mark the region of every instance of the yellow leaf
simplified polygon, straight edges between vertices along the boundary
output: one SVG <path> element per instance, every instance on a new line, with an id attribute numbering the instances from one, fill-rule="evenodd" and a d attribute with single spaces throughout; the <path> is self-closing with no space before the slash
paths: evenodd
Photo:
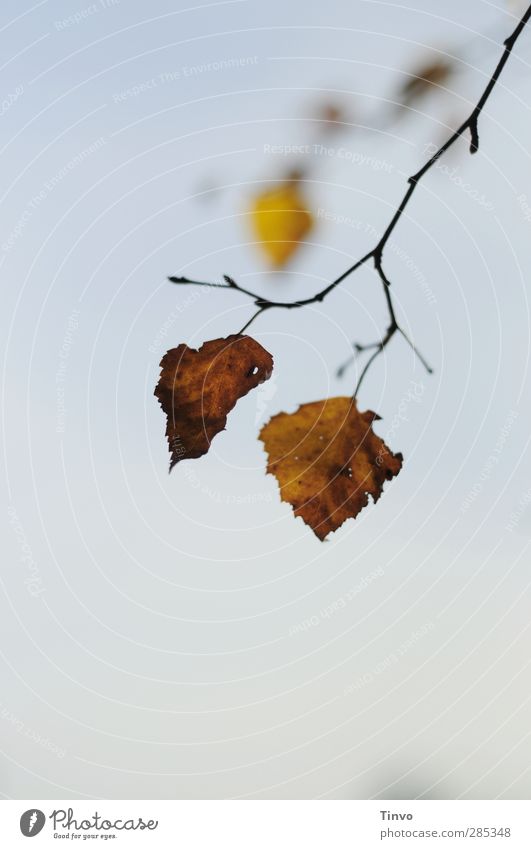
<path id="1" fill-rule="evenodd" d="M 256 196 L 251 211 L 251 221 L 255 234 L 271 264 L 275 267 L 281 267 L 299 247 L 300 243 L 313 227 L 313 217 L 307 208 L 307 204 L 296 181 L 290 180 L 273 189 L 269 189 Z"/>

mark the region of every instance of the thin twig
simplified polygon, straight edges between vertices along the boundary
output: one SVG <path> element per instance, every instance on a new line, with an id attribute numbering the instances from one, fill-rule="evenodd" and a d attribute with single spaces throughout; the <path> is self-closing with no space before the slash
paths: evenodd
<path id="1" fill-rule="evenodd" d="M 357 343 L 353 343 L 352 347 L 353 347 L 355 353 L 339 366 L 336 371 L 336 377 L 341 378 L 349 367 L 354 363 L 361 353 L 367 350 L 381 347 L 381 340 L 377 342 L 363 344 Z"/>
<path id="2" fill-rule="evenodd" d="M 265 307 L 260 307 L 251 317 L 238 332 L 238 335 L 242 335 L 257 317 L 264 311 Z"/>
<path id="3" fill-rule="evenodd" d="M 382 263 L 382 257 L 379 253 L 374 260 L 376 270 L 382 283 L 388 309 L 390 322 L 384 337 L 380 342 L 363 345 L 357 344 L 353 345 L 358 353 L 368 349 L 377 348 L 374 354 L 370 357 L 360 375 L 354 395 L 356 397 L 364 378 L 372 364 L 376 359 L 384 350 L 395 334 L 399 332 L 412 349 L 428 373 L 432 374 L 433 370 L 425 358 L 414 344 L 402 327 L 398 324 L 390 290 L 391 284 L 384 271 Z M 345 369 L 346 364 L 340 369 L 342 374 Z"/>
<path id="4" fill-rule="evenodd" d="M 531 4 L 513 32 L 504 42 L 504 51 L 480 98 L 469 116 L 449 137 L 417 172 L 408 178 L 408 186 L 386 229 L 374 249 L 358 260 L 337 278 L 312 297 L 289 302 L 273 301 L 240 286 L 230 277 L 224 276 L 225 284 L 191 280 L 185 277 L 168 277 L 170 282 L 178 284 L 189 284 L 216 288 L 231 289 L 252 298 L 258 309 L 241 331 L 246 330 L 261 313 L 270 308 L 294 309 L 321 302 L 344 280 L 367 262 L 372 259 L 382 284 L 390 317 L 390 323 L 385 335 L 380 342 L 354 347 L 358 354 L 365 350 L 376 348 L 362 370 L 355 392 L 356 395 L 364 378 L 375 359 L 381 354 L 396 332 L 400 333 L 416 354 L 428 372 L 432 372 L 431 368 L 402 328 L 398 324 L 390 291 L 390 283 L 385 274 L 383 267 L 383 254 L 390 237 L 405 211 L 420 181 L 425 175 L 457 140 L 466 133 L 470 134 L 470 153 L 475 154 L 479 148 L 478 122 L 484 108 L 513 50 L 515 44 L 531 17 Z M 348 363 L 338 369 L 342 374 Z"/>

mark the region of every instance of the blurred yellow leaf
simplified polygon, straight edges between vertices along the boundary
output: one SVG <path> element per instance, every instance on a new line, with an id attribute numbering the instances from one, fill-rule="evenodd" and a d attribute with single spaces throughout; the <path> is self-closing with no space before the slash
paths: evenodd
<path id="1" fill-rule="evenodd" d="M 282 267 L 296 250 L 313 225 L 313 217 L 307 208 L 307 203 L 296 180 L 290 180 L 274 188 L 259 193 L 255 198 L 251 208 L 251 221 L 255 234 L 271 264 L 276 267 Z"/>

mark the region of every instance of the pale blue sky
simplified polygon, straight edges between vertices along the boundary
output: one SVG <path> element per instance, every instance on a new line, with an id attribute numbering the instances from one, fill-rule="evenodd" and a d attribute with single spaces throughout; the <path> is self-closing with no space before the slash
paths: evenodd
<path id="1" fill-rule="evenodd" d="M 377 431 L 406 456 L 404 469 L 378 504 L 321 545 L 280 499 L 255 433 L 269 415 L 330 394 L 348 393 L 355 374 L 340 383 L 333 373 L 354 339 L 371 342 L 386 326 L 385 308 L 377 281 L 367 268 L 314 309 L 268 312 L 252 332 L 275 356 L 274 385 L 242 400 L 208 456 L 168 473 L 163 416 L 152 394 L 165 348 L 227 335 L 243 325 L 251 310 L 237 295 L 174 288 L 164 281 L 169 272 L 218 280 L 226 272 L 255 289 L 290 299 L 314 292 L 374 244 L 364 227 L 384 228 L 427 144 L 440 141 L 477 98 L 514 23 L 504 3 L 481 0 L 408 3 L 334 0 L 324 4 L 245 1 L 207 4 L 42 2 L 33 6 L 11 0 L 2 4 L 0 263 L 2 278 L 4 525 L 0 731 L 0 792 L 9 797 L 330 797 L 407 796 L 529 797 L 528 659 L 531 468 L 529 449 L 529 282 L 531 206 L 530 36 L 524 35 L 481 121 L 481 150 L 474 159 L 457 150 L 422 184 L 396 233 L 387 263 L 402 321 L 436 368 L 430 379 L 398 338 L 364 384 L 359 403 L 383 415 Z M 315 99 L 333 96 L 343 102 L 352 123 L 331 145 L 386 162 L 379 171 L 338 156 L 309 156 L 308 203 L 330 213 L 286 272 L 271 276 L 255 246 L 244 215 L 253 192 L 296 160 L 267 154 L 264 145 L 315 143 Z M 362 125 L 378 124 L 403 70 L 412 71 L 432 47 L 452 53 L 466 46 L 465 61 L 444 91 L 399 123 L 370 133 Z M 421 402 L 405 401 L 404 421 L 392 424 L 415 380 Z M 362 592 L 351 591 L 376 574 Z"/>

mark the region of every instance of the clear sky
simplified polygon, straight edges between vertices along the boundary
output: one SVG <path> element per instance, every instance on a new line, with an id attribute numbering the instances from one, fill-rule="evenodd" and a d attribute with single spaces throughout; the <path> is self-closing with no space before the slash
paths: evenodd
<path id="1" fill-rule="evenodd" d="M 369 231 L 384 229 L 411 175 L 478 98 L 516 21 L 503 1 L 331 0 L 325 3 L 236 0 L 218 3 L 44 0 L 38 4 L 4 0 L 1 12 L 0 231 L 3 451 L 0 791 L 6 797 L 224 798 L 529 797 L 531 790 L 529 719 L 529 547 L 531 531 L 529 268 L 531 257 L 531 36 L 525 33 L 481 120 L 481 151 L 472 159 L 461 145 L 423 182 L 394 235 L 387 264 L 402 321 L 436 369 L 429 378 L 405 344 L 396 338 L 364 383 L 359 404 L 383 416 L 376 430 L 406 457 L 404 469 L 376 505 L 321 544 L 280 499 L 256 433 L 269 416 L 311 400 L 352 391 L 354 370 L 341 381 L 334 374 L 353 340 L 372 341 L 386 328 L 386 312 L 377 280 L 369 268 L 344 283 L 327 301 L 304 310 L 268 312 L 253 327 L 253 334 L 276 358 L 273 381 L 241 401 L 207 457 L 179 465 L 169 477 L 164 417 L 153 395 L 163 352 L 182 342 L 194 345 L 235 332 L 251 315 L 247 301 L 231 293 L 171 287 L 168 273 L 220 280 L 223 273 L 276 298 L 308 297 L 374 245 Z M 319 223 L 288 269 L 272 274 L 254 243 L 246 212 L 259 187 L 301 163 L 307 168 L 306 195 Z M 445 90 L 418 102 L 400 121 L 387 122 L 398 87 L 430 54 L 459 56 Z M 341 102 L 347 122 L 325 152 L 317 150 L 316 103 Z M 310 144 L 302 159 L 270 153 L 269 145 Z"/>

